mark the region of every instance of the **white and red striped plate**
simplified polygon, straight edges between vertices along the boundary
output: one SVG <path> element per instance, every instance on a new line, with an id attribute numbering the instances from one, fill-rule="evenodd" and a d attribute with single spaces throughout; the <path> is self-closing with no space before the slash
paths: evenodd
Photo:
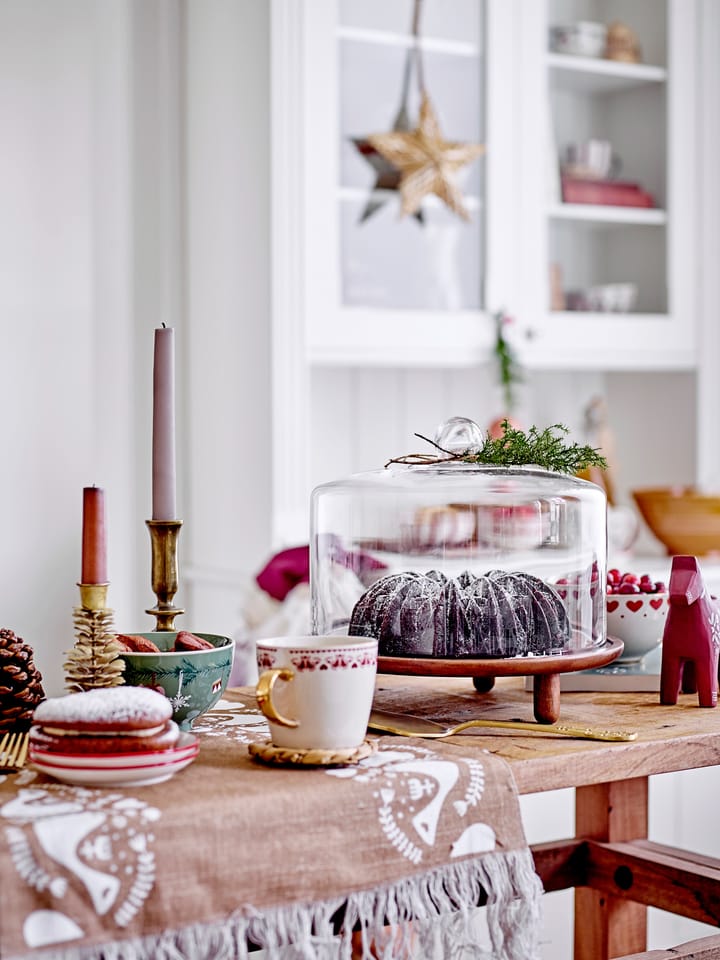
<path id="1" fill-rule="evenodd" d="M 132 754 L 117 754 L 109 755 L 93 754 L 51 753 L 30 745 L 29 759 L 34 768 L 41 772 L 67 783 L 91 786 L 125 785 L 134 786 L 163 782 L 192 763 L 199 751 L 198 738 L 193 734 L 181 733 L 177 744 L 170 749 Z"/>

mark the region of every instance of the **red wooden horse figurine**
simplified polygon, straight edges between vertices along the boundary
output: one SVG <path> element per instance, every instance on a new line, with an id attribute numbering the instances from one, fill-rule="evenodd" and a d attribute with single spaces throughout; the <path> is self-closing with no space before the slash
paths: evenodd
<path id="1" fill-rule="evenodd" d="M 681 687 L 685 693 L 697 692 L 700 707 L 715 707 L 717 703 L 718 677 L 718 655 L 720 651 L 720 606 L 708 593 L 704 583 L 697 558 L 693 556 L 677 556 L 673 558 L 669 586 L 669 608 L 663 636 L 660 699 L 662 704 L 676 704 Z"/>

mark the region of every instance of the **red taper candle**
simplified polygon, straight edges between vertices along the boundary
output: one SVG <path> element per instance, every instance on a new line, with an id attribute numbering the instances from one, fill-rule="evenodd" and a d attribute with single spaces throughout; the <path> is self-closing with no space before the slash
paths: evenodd
<path id="1" fill-rule="evenodd" d="M 99 584 L 107 582 L 107 550 L 105 520 L 105 509 L 104 490 L 95 486 L 83 488 L 82 558 L 81 584 Z"/>

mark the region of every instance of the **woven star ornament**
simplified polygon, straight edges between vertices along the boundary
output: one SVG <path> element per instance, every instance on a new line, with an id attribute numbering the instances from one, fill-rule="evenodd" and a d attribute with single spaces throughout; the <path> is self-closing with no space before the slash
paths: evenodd
<path id="1" fill-rule="evenodd" d="M 484 153 L 484 146 L 479 144 L 461 143 L 446 141 L 442 136 L 434 108 L 427 94 L 423 93 L 421 103 L 418 126 L 408 132 L 398 131 L 373 135 L 367 138 L 369 143 L 391 164 L 400 171 L 401 216 L 416 214 L 424 197 L 434 193 L 454 212 L 467 221 L 471 218 L 463 202 L 462 193 L 455 181 L 455 176 L 459 170 Z"/>

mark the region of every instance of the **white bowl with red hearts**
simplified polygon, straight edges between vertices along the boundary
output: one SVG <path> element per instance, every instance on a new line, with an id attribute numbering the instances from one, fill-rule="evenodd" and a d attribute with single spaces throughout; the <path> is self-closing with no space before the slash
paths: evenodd
<path id="1" fill-rule="evenodd" d="M 609 570 L 608 575 L 606 607 L 607 611 L 607 635 L 624 641 L 624 652 L 617 662 L 637 662 L 661 644 L 669 606 L 667 589 L 663 582 L 654 581 L 647 575 L 638 576 L 631 573 L 624 574 L 617 570 Z"/>

